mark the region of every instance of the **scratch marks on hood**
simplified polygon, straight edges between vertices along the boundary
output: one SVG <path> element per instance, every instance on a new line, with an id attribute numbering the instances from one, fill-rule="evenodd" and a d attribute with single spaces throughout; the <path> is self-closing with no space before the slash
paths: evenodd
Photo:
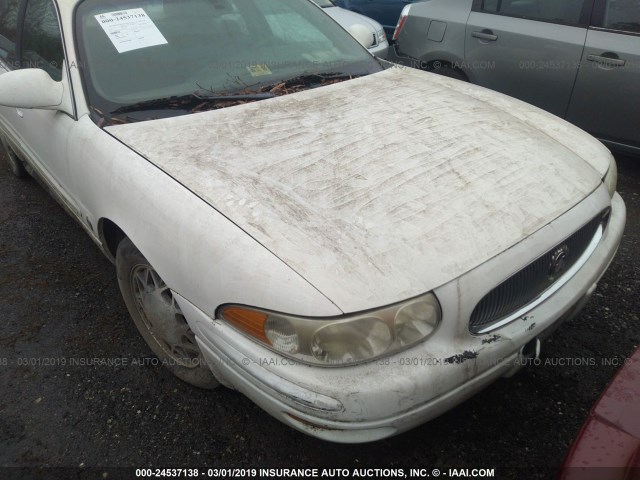
<path id="1" fill-rule="evenodd" d="M 390 69 L 374 75 L 264 101 L 173 118 L 109 127 L 108 131 L 149 159 L 230 219 L 325 294 L 345 313 L 394 303 L 440 286 L 514 245 L 575 205 L 598 186 L 602 180 L 582 159 L 527 123 L 532 117 L 518 102 L 492 98 L 492 94 L 417 71 Z M 558 121 L 544 117 L 548 124 Z"/>

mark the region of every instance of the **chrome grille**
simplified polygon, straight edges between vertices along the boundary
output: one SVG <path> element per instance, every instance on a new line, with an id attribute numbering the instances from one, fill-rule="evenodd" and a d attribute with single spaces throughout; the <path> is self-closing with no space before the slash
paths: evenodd
<path id="1" fill-rule="evenodd" d="M 502 324 L 510 315 L 533 302 L 567 274 L 567 273 L 584 254 L 600 230 L 600 226 L 608 219 L 608 210 L 606 210 L 563 241 L 513 275 L 484 296 L 474 309 L 469 322 L 469 330 L 473 333 L 483 333 L 496 324 Z M 553 276 L 552 265 L 558 264 L 560 255 L 564 261 L 562 271 Z"/>

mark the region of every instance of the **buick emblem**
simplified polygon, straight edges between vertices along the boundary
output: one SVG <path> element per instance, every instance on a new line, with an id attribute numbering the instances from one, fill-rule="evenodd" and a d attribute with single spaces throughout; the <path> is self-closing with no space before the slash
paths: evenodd
<path id="1" fill-rule="evenodd" d="M 549 267 L 549 271 L 548 275 L 551 280 L 554 280 L 564 272 L 566 267 L 566 262 L 569 251 L 568 247 L 566 244 L 559 247 L 553 251 Z"/>

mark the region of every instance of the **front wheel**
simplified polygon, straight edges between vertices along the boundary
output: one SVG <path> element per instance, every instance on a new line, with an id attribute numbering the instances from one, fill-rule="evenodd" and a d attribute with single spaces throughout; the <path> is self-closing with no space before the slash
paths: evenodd
<path id="1" fill-rule="evenodd" d="M 125 238 L 119 244 L 116 255 L 116 265 L 119 287 L 128 310 L 136 326 L 149 347 L 167 368 L 180 379 L 195 386 L 209 389 L 217 387 L 219 384 L 206 363 L 193 334 L 170 289 L 153 267 L 129 239 Z"/>

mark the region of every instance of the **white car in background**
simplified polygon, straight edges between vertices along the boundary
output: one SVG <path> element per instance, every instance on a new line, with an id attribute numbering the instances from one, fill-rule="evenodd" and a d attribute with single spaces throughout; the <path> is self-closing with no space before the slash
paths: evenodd
<path id="1" fill-rule="evenodd" d="M 389 44 L 383 26 L 376 21 L 363 15 L 337 6 L 330 0 L 313 0 L 319 6 L 337 22 L 353 35 L 358 41 L 364 45 L 375 55 L 381 58 L 387 58 Z"/>
<path id="2" fill-rule="evenodd" d="M 114 263 L 123 299 L 141 335 L 166 367 L 184 381 L 207 389 L 222 384 L 242 392 L 280 421 L 310 435 L 338 442 L 367 442 L 395 435 L 441 414 L 539 354 L 541 340 L 584 305 L 616 253 L 625 226 L 625 204 L 616 191 L 616 163 L 608 150 L 588 134 L 544 111 L 487 89 L 414 69 L 396 67 L 375 57 L 309 0 L 1 0 L 0 131 L 12 171 L 37 176 Z"/>

